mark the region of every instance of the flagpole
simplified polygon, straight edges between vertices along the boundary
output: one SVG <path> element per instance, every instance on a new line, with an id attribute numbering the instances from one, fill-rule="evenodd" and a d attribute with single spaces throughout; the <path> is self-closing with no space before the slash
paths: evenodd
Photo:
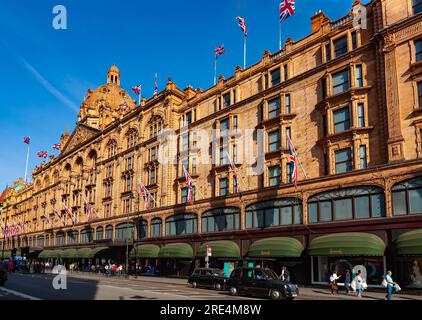
<path id="1" fill-rule="evenodd" d="M 247 42 L 247 38 L 245 34 L 244 37 L 244 64 L 243 68 L 245 71 L 246 67 L 246 58 Z"/>
<path id="2" fill-rule="evenodd" d="M 215 59 L 214 70 L 214 85 L 216 85 L 216 81 L 217 65 L 217 55 L 215 55 Z"/>
<path id="3" fill-rule="evenodd" d="M 28 166 L 29 156 L 30 144 L 28 144 L 27 153 L 26 161 L 25 170 L 25 183 L 27 183 L 27 172 Z"/>
<path id="4" fill-rule="evenodd" d="M 283 49 L 282 48 L 282 20 L 280 20 L 279 25 L 279 50 Z"/>

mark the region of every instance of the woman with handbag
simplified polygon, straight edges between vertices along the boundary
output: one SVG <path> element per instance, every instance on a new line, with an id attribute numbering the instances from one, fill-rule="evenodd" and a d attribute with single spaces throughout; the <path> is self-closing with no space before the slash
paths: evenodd
<path id="1" fill-rule="evenodd" d="M 333 296 L 335 291 L 338 295 L 338 288 L 337 281 L 339 278 L 336 272 L 334 271 L 332 275 L 331 274 L 329 281 L 330 279 L 330 285 L 331 293 Z"/>
<path id="2" fill-rule="evenodd" d="M 384 278 L 383 284 L 386 284 L 387 290 L 387 294 L 386 296 L 387 300 L 392 300 L 392 296 L 395 290 L 394 289 L 397 284 L 397 283 L 393 281 L 392 276 L 392 272 L 390 271 L 388 271 Z"/>
<path id="3" fill-rule="evenodd" d="M 361 298 L 362 297 L 362 293 L 364 289 L 365 283 L 364 285 L 364 281 L 361 275 L 361 270 L 359 270 L 356 276 L 353 281 L 357 282 L 356 283 L 356 291 L 358 294 L 357 296 Z"/>

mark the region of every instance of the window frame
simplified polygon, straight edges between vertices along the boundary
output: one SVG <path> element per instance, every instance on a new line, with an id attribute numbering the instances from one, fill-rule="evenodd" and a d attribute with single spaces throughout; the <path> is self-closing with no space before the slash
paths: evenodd
<path id="1" fill-rule="evenodd" d="M 340 94 L 346 92 L 350 89 L 350 72 L 349 67 L 338 72 L 332 74 L 333 84 L 332 82 L 333 88 L 332 86 L 333 94 L 334 95 Z M 335 80 L 336 76 L 345 75 L 343 74 L 347 74 L 347 81 L 341 82 L 337 84 L 335 84 Z M 337 88 L 342 88 L 342 91 L 336 92 L 337 90 Z M 344 85 L 347 84 L 347 89 L 344 89 Z"/>
<path id="2" fill-rule="evenodd" d="M 353 171 L 353 151 L 351 147 L 347 147 L 349 148 L 340 149 L 335 151 L 335 170 L 336 174 L 340 174 L 349 172 Z M 350 160 L 343 161 L 337 162 L 337 156 L 340 152 L 344 152 L 345 151 L 350 151 Z M 349 163 L 350 161 L 351 167 L 350 165 L 351 169 L 349 170 L 347 170 L 343 172 L 338 172 L 337 169 L 338 165 L 344 164 L 345 163 Z"/>

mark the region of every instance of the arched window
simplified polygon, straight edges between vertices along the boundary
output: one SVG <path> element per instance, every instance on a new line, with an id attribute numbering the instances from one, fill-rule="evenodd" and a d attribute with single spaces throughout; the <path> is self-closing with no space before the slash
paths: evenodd
<path id="1" fill-rule="evenodd" d="M 108 155 L 109 158 L 115 156 L 117 152 L 117 144 L 115 140 L 110 140 L 107 145 L 107 149 Z"/>
<path id="2" fill-rule="evenodd" d="M 62 233 L 57 233 L 56 236 L 56 246 L 63 246 L 65 241 L 65 234 L 61 232 Z"/>
<path id="3" fill-rule="evenodd" d="M 74 244 L 78 244 L 78 235 L 79 235 L 78 231 L 68 231 L 67 236 L 67 244 L 69 245 Z"/>
<path id="4" fill-rule="evenodd" d="M 96 232 L 96 240 L 103 240 L 104 236 L 104 228 L 102 227 L 97 227 Z"/>
<path id="5" fill-rule="evenodd" d="M 251 205 L 246 208 L 246 228 L 263 228 L 286 225 L 302 224 L 302 205 L 301 200 L 293 198 L 288 198 L 284 199 L 280 199 L 261 202 Z"/>
<path id="6" fill-rule="evenodd" d="M 92 229 L 84 229 L 86 230 L 82 230 L 80 236 L 80 243 L 91 243 L 93 240 L 93 233 Z"/>
<path id="7" fill-rule="evenodd" d="M 56 170 L 53 174 L 53 182 L 54 184 L 58 182 L 59 182 L 60 176 L 58 171 Z"/>
<path id="8" fill-rule="evenodd" d="M 138 135 L 137 130 L 133 129 L 130 129 L 127 134 L 127 148 L 130 148 L 135 146 L 137 141 Z"/>
<path id="9" fill-rule="evenodd" d="M 106 227 L 105 234 L 105 239 L 110 240 L 112 239 L 113 235 L 113 226 L 110 225 Z"/>
<path id="10" fill-rule="evenodd" d="M 138 240 L 140 240 L 148 237 L 148 222 L 145 220 L 141 220 L 139 221 L 138 222 Z"/>
<path id="11" fill-rule="evenodd" d="M 115 239 L 120 240 L 133 239 L 134 237 L 134 227 L 133 223 L 123 223 L 118 225 L 117 225 L 115 229 Z"/>
<path id="12" fill-rule="evenodd" d="M 308 200 L 308 209 L 309 223 L 326 222 L 332 221 L 385 217 L 385 198 L 383 188 L 369 186 L 365 187 L 340 189 L 322 193 L 313 197 Z"/>
<path id="13" fill-rule="evenodd" d="M 210 210 L 206 212 L 202 215 L 202 233 L 213 232 L 219 232 L 231 230 L 240 230 L 240 209 L 235 207 L 228 207 L 226 208 L 219 208 Z"/>
<path id="14" fill-rule="evenodd" d="M 197 214 L 181 214 L 175 215 L 170 217 L 166 219 L 166 236 L 172 236 L 197 233 Z"/>
<path id="15" fill-rule="evenodd" d="M 50 184 L 50 180 L 48 174 L 46 177 L 45 175 L 43 188 L 47 188 Z"/>
<path id="16" fill-rule="evenodd" d="M 154 237 L 162 237 L 162 219 L 158 218 L 154 218 L 151 222 L 151 236 Z"/>
<path id="17" fill-rule="evenodd" d="M 41 183 L 38 179 L 35 183 L 35 191 L 37 192 L 41 190 Z"/>
<path id="18" fill-rule="evenodd" d="M 392 188 L 392 196 L 393 214 L 398 215 L 415 214 L 422 213 L 422 177 L 418 177 L 413 179 L 404 181 L 397 184 Z"/>

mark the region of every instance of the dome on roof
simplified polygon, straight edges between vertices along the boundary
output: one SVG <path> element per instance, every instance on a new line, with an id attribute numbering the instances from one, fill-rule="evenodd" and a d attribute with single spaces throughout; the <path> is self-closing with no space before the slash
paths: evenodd
<path id="1" fill-rule="evenodd" d="M 111 72 L 120 73 L 120 71 L 116 65 L 114 63 L 109 69 L 108 71 Z"/>

